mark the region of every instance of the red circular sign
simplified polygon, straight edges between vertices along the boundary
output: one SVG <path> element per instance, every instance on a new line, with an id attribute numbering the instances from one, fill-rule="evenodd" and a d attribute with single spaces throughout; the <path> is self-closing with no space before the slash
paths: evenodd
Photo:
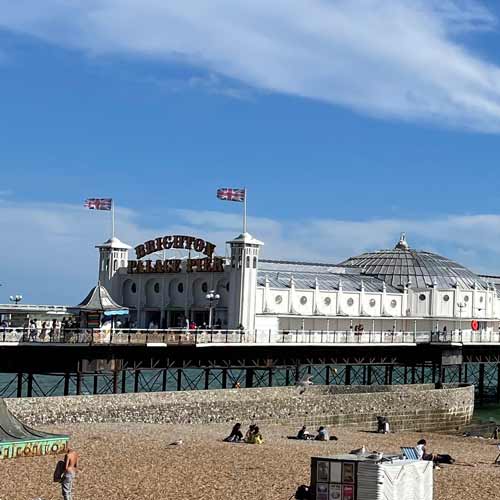
<path id="1" fill-rule="evenodd" d="M 479 324 L 477 320 L 472 320 L 471 322 L 471 326 L 472 330 L 476 331 L 479 330 Z"/>

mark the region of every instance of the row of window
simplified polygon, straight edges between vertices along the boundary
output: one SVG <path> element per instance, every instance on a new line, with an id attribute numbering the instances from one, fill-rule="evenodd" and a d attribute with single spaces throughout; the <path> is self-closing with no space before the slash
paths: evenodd
<path id="1" fill-rule="evenodd" d="M 275 300 L 276 304 L 281 304 L 284 298 L 280 295 L 276 295 Z M 300 299 L 300 303 L 303 305 L 307 304 L 308 300 L 307 296 L 302 296 Z M 323 302 L 328 307 L 331 303 L 331 299 L 330 297 L 326 297 Z M 347 303 L 348 307 L 354 305 L 354 299 L 352 298 L 348 298 Z M 371 307 L 375 307 L 376 303 L 376 299 L 372 299 L 368 302 Z M 397 302 L 394 298 L 390 303 L 391 307 L 395 308 L 397 306 Z"/>

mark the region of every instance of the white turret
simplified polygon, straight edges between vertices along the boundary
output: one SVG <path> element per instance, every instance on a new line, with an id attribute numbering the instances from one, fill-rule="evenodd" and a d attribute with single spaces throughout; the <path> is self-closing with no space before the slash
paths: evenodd
<path id="1" fill-rule="evenodd" d="M 132 248 L 128 245 L 122 242 L 117 237 L 113 237 L 102 244 L 95 247 L 99 249 L 99 281 L 102 286 L 104 286 L 114 299 L 119 301 L 121 299 L 120 295 L 119 284 L 117 280 L 113 279 L 118 270 L 127 266 L 128 258 L 128 250 Z"/>
<path id="2" fill-rule="evenodd" d="M 228 312 L 228 324 L 229 328 L 238 328 L 242 326 L 247 330 L 252 331 L 255 327 L 256 296 L 258 261 L 260 248 L 263 244 L 262 242 L 253 238 L 250 234 L 245 232 L 233 240 L 227 242 L 231 248 L 231 259 L 230 298 Z"/>

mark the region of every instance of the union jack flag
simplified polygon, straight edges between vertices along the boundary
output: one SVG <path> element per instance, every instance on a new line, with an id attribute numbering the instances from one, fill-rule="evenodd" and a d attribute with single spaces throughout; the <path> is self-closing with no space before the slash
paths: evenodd
<path id="1" fill-rule="evenodd" d="M 245 189 L 220 188 L 217 191 L 217 198 L 222 200 L 240 202 L 244 202 L 246 193 Z"/>
<path id="2" fill-rule="evenodd" d="M 89 198 L 85 200 L 84 207 L 89 209 L 98 210 L 108 210 L 108 211 L 112 209 L 112 199 L 110 198 Z"/>

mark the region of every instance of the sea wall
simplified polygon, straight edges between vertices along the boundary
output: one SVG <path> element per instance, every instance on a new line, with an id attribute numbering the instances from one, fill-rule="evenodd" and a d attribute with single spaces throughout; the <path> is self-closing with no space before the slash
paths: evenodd
<path id="1" fill-rule="evenodd" d="M 350 426 L 370 430 L 375 428 L 377 415 L 387 416 L 393 430 L 448 430 L 460 428 L 470 422 L 474 406 L 474 386 L 447 385 L 437 390 L 432 384 L 421 385 L 389 386 L 315 386 L 307 389 L 302 395 L 296 387 L 263 388 L 105 395 L 6 399 L 7 406 L 16 416 L 29 425 L 74 423 L 123 422 L 168 423 L 174 424 L 240 422 L 245 423 L 253 421 L 270 424 Z"/>

